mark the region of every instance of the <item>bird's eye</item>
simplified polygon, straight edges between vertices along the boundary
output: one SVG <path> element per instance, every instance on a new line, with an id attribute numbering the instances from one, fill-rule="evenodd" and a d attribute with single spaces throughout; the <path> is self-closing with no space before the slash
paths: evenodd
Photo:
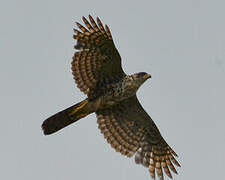
<path id="1" fill-rule="evenodd" d="M 137 74 L 138 77 L 142 77 L 146 75 L 148 73 L 142 72 L 141 72 Z"/>

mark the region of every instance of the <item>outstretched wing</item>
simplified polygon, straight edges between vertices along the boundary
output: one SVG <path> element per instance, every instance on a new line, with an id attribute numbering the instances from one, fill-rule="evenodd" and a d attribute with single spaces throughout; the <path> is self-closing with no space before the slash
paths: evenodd
<path id="1" fill-rule="evenodd" d="M 125 76 L 125 74 L 121 66 L 121 59 L 119 54 L 113 42 L 111 34 L 109 29 L 107 25 L 103 26 L 99 18 L 97 18 L 97 24 L 89 14 L 90 23 L 84 16 L 83 19 L 84 23 L 86 26 L 86 28 L 77 22 L 77 25 L 81 31 L 75 29 L 74 32 L 75 32 L 74 39 L 77 40 L 77 44 L 75 45 L 75 49 L 80 50 L 75 53 L 73 58 L 72 65 L 72 72 L 74 76 L 75 81 L 78 87 L 82 91 L 90 97 L 98 88 L 103 86 L 104 84 L 113 82 L 117 82 Z"/>
<path id="2" fill-rule="evenodd" d="M 116 151 L 126 156 L 130 157 L 136 153 L 135 157 L 135 161 L 137 164 L 141 164 L 148 168 L 151 175 L 155 180 L 155 170 L 158 177 L 162 180 L 164 179 L 163 174 L 163 169 L 168 177 L 172 178 L 170 170 L 177 174 L 177 172 L 173 165 L 174 164 L 180 166 L 178 162 L 173 157 L 178 155 L 173 151 L 162 137 L 158 129 L 153 121 L 150 117 L 145 111 L 140 104 L 136 96 L 133 96 L 108 109 L 102 110 L 96 112 L 98 120 L 99 128 L 107 140 Z"/>

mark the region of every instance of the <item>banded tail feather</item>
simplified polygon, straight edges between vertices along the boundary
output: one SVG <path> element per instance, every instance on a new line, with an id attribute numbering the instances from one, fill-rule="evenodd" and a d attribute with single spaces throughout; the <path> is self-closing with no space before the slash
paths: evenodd
<path id="1" fill-rule="evenodd" d="M 90 108 L 87 108 L 89 101 L 86 99 L 82 101 L 62 111 L 61 111 L 50 117 L 45 120 L 42 125 L 42 129 L 45 135 L 49 135 L 54 133 L 71 124 L 75 122 L 93 112 L 94 111 L 90 111 Z"/>

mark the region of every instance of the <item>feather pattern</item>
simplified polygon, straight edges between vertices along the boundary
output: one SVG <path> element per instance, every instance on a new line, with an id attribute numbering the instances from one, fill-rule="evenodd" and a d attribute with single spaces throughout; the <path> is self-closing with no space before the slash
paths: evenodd
<path id="1" fill-rule="evenodd" d="M 99 128 L 103 134 L 108 143 L 118 152 L 128 157 L 135 155 L 135 161 L 137 164 L 141 164 L 149 169 L 150 174 L 154 180 L 155 178 L 155 173 L 162 180 L 164 179 L 163 170 L 168 177 L 172 178 L 170 170 L 177 174 L 177 172 L 173 164 L 179 167 L 180 165 L 174 157 L 176 154 L 170 147 L 162 137 L 158 129 L 155 124 L 152 120 L 150 116 L 146 113 L 140 104 L 136 96 L 132 97 L 122 101 L 118 104 L 109 108 L 104 110 L 100 110 L 96 112 L 98 120 Z"/>
<path id="2" fill-rule="evenodd" d="M 79 89 L 90 97 L 94 95 L 96 90 L 100 87 L 104 86 L 105 82 L 108 81 L 113 82 L 117 82 L 123 78 L 125 74 L 121 66 L 121 59 L 119 54 L 113 42 L 111 33 L 107 25 L 105 28 L 99 18 L 97 18 L 97 24 L 89 14 L 89 21 L 83 16 L 83 21 L 86 27 L 77 22 L 77 27 L 81 30 L 74 29 L 74 39 L 78 41 L 74 48 L 78 50 L 74 55 L 72 63 L 72 72 L 74 76 L 75 81 Z"/>

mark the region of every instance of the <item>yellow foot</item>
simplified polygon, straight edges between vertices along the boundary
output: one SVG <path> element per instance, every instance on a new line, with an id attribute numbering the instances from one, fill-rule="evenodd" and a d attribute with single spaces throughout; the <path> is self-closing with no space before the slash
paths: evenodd
<path id="1" fill-rule="evenodd" d="M 79 105 L 78 103 L 78 107 L 77 105 L 74 110 L 69 114 L 71 116 L 78 112 L 80 110 L 86 105 L 87 105 L 88 101 L 89 100 L 86 100 L 82 101 Z"/>
<path id="2" fill-rule="evenodd" d="M 86 116 L 88 114 L 80 114 L 75 117 L 78 119 L 80 119 Z"/>

